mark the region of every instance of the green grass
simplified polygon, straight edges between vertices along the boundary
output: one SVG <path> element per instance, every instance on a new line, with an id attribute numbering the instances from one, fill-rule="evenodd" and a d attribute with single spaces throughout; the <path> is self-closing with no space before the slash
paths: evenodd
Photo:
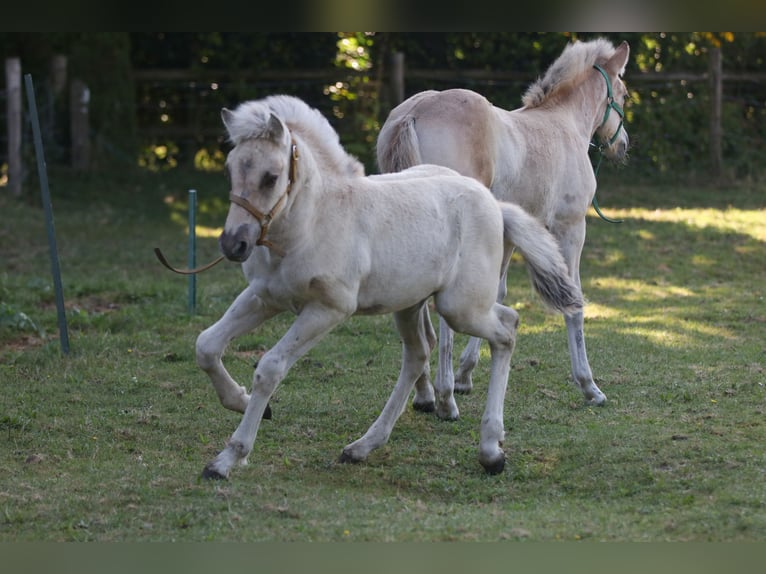
<path id="1" fill-rule="evenodd" d="M 764 279 L 766 267 L 766 196 L 762 187 L 699 188 L 602 185 L 598 201 L 607 215 L 627 220 L 617 227 L 590 217 L 581 273 L 587 298 L 586 335 L 591 365 L 608 402 L 602 409 L 586 406 L 570 381 L 563 319 L 543 311 L 518 260 L 513 264 L 507 301 L 522 314 L 506 402 L 506 470 L 499 476 L 485 476 L 477 459 L 479 425 L 484 405 L 488 360 L 482 360 L 475 375 L 476 391 L 458 398 L 462 418 L 450 423 L 406 409 L 387 444 L 359 466 L 336 463 L 343 446 L 362 435 L 380 411 L 397 377 L 401 349 L 390 316 L 355 318 L 338 328 L 293 368 L 273 399 L 274 420 L 263 422 L 248 467 L 235 469 L 229 482 L 202 482 L 197 475 L 237 426 L 240 416 L 220 407 L 208 379 L 195 365 L 194 342 L 200 331 L 217 320 L 244 284 L 239 267 L 224 263 L 198 277 L 198 314 L 187 314 L 186 280 L 160 267 L 151 250 L 158 245 L 175 265 L 186 264 L 186 189 L 198 189 L 201 227 L 209 233 L 198 241 L 200 264 L 217 255 L 215 232 L 226 216 L 223 176 L 191 174 L 124 176 L 117 180 L 52 173 L 51 180 L 72 350 L 69 356 L 60 355 L 43 213 L 36 205 L 0 198 L 0 541 L 446 541 L 497 540 L 743 541 L 766 540 L 766 313 Z M 233 343 L 224 360 L 235 378 L 249 386 L 253 362 L 285 332 L 291 317 L 284 316 Z"/>

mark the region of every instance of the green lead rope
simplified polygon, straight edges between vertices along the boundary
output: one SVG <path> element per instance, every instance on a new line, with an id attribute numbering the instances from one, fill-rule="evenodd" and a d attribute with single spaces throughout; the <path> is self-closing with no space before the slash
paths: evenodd
<path id="1" fill-rule="evenodd" d="M 610 218 L 604 215 L 600 209 L 594 193 L 592 201 L 592 205 L 599 216 L 603 220 L 609 223 L 613 223 L 617 224 L 625 222 L 621 219 L 619 220 Z M 599 160 L 594 168 L 594 175 L 597 177 L 603 158 L 603 154 L 600 153 L 601 152 L 600 148 L 591 142 L 591 146 L 599 149 Z"/>

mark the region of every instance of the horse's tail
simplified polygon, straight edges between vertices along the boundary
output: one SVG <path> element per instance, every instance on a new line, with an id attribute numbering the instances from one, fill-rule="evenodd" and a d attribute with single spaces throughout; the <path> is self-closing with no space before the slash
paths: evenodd
<path id="1" fill-rule="evenodd" d="M 386 122 L 378 135 L 376 150 L 378 166 L 381 172 L 398 172 L 413 166 L 423 163 L 420 155 L 418 138 L 415 128 L 415 118 L 409 114 L 397 121 Z"/>
<path id="2" fill-rule="evenodd" d="M 504 226 L 504 237 L 506 249 L 511 249 L 514 245 L 524 256 L 532 285 L 545 303 L 555 310 L 569 314 L 581 310 L 584 304 L 581 289 L 569 276 L 567 266 L 555 238 L 539 221 L 517 205 L 504 202 L 499 202 L 503 214 Z"/>

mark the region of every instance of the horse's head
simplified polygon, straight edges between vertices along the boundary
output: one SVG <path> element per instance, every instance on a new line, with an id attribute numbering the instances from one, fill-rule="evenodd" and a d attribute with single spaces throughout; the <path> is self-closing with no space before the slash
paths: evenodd
<path id="1" fill-rule="evenodd" d="M 595 132 L 595 136 L 599 142 L 599 146 L 603 154 L 610 159 L 621 160 L 626 156 L 629 145 L 629 138 L 624 125 L 624 105 L 628 95 L 627 89 L 621 77 L 624 72 L 629 56 L 629 46 L 627 42 L 623 42 L 603 65 L 594 65 L 594 73 L 600 77 L 602 85 L 605 84 L 605 93 L 603 115 Z"/>
<path id="2" fill-rule="evenodd" d="M 222 120 L 234 145 L 226 159 L 226 173 L 231 185 L 230 199 L 232 203 L 219 242 L 222 253 L 230 260 L 241 262 L 247 259 L 256 245 L 264 245 L 275 248 L 266 238 L 266 234 L 273 219 L 279 215 L 287 200 L 295 174 L 296 150 L 288 130 L 280 118 L 263 106 L 252 106 L 244 108 L 240 106 L 236 111 L 222 109 Z"/>

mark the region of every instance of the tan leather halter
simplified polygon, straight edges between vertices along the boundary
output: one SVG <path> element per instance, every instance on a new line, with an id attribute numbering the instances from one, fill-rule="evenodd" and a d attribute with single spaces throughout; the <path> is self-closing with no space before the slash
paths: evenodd
<path id="1" fill-rule="evenodd" d="M 261 232 L 256 244 L 265 246 L 273 250 L 278 254 L 284 256 L 285 252 L 264 238 L 271 223 L 283 206 L 291 191 L 292 185 L 296 178 L 297 161 L 299 157 L 296 144 L 291 139 L 291 154 L 288 183 L 285 191 L 269 213 L 264 214 L 243 198 L 230 192 L 229 196 L 230 201 L 243 208 L 256 218 L 261 226 Z M 190 275 L 202 272 L 214 266 L 224 259 L 224 255 L 207 264 L 193 269 L 181 269 L 171 266 L 159 248 L 155 248 L 154 252 L 159 261 L 170 270 L 176 273 L 184 275 Z"/>
<path id="2" fill-rule="evenodd" d="M 271 249 L 280 255 L 284 256 L 284 251 L 279 248 L 266 238 L 271 223 L 283 207 L 292 189 L 292 185 L 296 178 L 297 164 L 299 156 L 296 144 L 291 140 L 291 149 L 288 182 L 285 191 L 268 213 L 264 213 L 257 209 L 248 201 L 244 198 L 230 191 L 229 197 L 230 201 L 246 210 L 249 213 L 258 221 L 261 227 L 260 235 L 256 241 L 256 245 L 262 245 Z"/>

